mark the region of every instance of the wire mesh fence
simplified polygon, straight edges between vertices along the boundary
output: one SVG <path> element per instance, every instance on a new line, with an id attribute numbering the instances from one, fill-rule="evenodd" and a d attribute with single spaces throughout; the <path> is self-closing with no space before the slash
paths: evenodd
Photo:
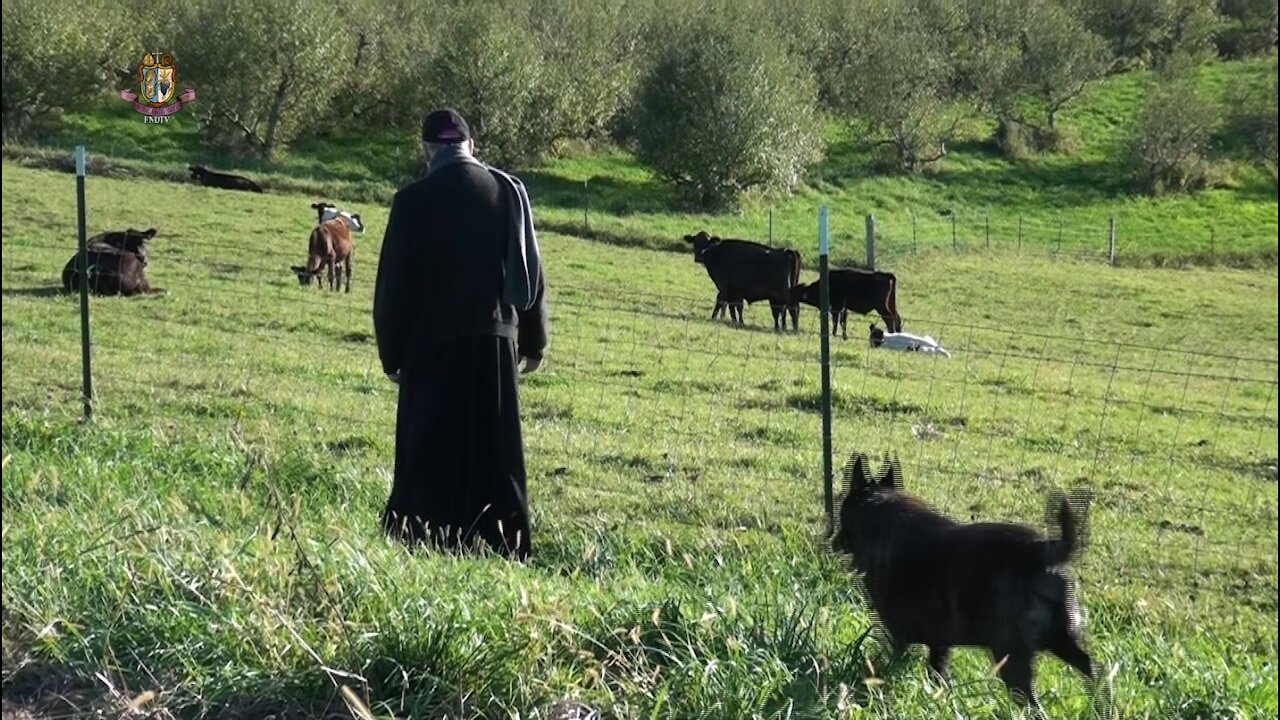
<path id="1" fill-rule="evenodd" d="M 778 333 L 757 322 L 768 314 L 749 309 L 746 328 L 710 320 L 714 290 L 702 297 L 625 288 L 584 275 L 549 286 L 553 344 L 548 368 L 523 380 L 522 399 L 533 492 L 563 511 L 589 514 L 602 499 L 635 515 L 654 514 L 694 527 L 782 532 L 798 519 L 821 517 L 823 491 L 821 417 L 827 403 L 833 418 L 835 467 L 852 451 L 899 455 L 908 488 L 957 518 L 1036 521 L 1050 488 L 1090 484 L 1097 498 L 1092 520 L 1099 569 L 1123 563 L 1128 576 L 1180 589 L 1204 572 L 1237 574 L 1242 582 L 1276 583 L 1277 359 L 1186 347 L 1165 347 L 1098 335 L 1037 332 L 951 318 L 905 316 L 907 327 L 929 327 L 951 357 L 871 348 L 861 328 L 831 342 L 832 395 L 820 393 L 818 312 L 806 308 L 799 331 Z M 164 262 L 185 268 L 163 297 L 136 300 L 94 297 L 90 304 L 95 405 L 100 413 L 149 425 L 197 422 L 212 427 L 262 422 L 285 428 L 297 444 L 377 448 L 379 467 L 389 467 L 397 393 L 378 368 L 366 288 L 351 295 L 303 287 L 287 272 L 299 254 L 203 238 L 166 245 Z M 78 309 L 68 301 L 34 324 L 4 323 L 5 347 L 38 346 L 44 362 L 20 375 L 4 373 L 4 394 L 47 386 L 49 402 L 79 400 Z M 55 273 L 75 251 L 72 245 L 5 237 L 6 263 Z M 371 285 L 378 257 L 361 246 L 355 256 L 357 285 Z M 881 258 L 903 246 L 891 222 L 877 231 Z M 956 223 L 957 244 L 973 230 Z M 1053 228 L 1027 225 L 1023 232 L 1052 232 Z M 33 294 L 57 294 L 57 288 L 31 288 Z"/>
<path id="2" fill-rule="evenodd" d="M 855 314 L 851 340 L 832 338 L 825 358 L 817 311 L 807 310 L 797 332 L 772 332 L 765 324 L 728 327 L 709 318 L 714 292 L 701 297 L 595 282 L 583 272 L 575 281 L 549 284 L 553 334 L 552 365 L 521 383 L 532 484 L 559 510 L 589 515 L 605 496 L 613 508 L 703 528 L 781 533 L 796 520 L 821 516 L 824 494 L 824 416 L 831 416 L 834 466 L 853 451 L 899 455 L 909 489 L 958 519 L 1034 521 L 1049 489 L 1087 483 L 1097 494 L 1093 536 L 1102 538 L 1099 566 L 1182 589 L 1202 573 L 1227 573 L 1242 583 L 1276 584 L 1277 357 L 1153 345 L 1086 334 L 1056 334 L 948 318 L 905 315 L 907 327 L 929 327 L 951 354 L 904 354 L 870 347 Z M 197 424 L 206 431 L 250 423 L 269 424 L 339 451 L 372 446 L 389 466 L 397 392 L 379 370 L 366 291 L 349 295 L 300 286 L 289 270 L 303 250 L 220 237 L 209 227 L 207 237 L 168 237 L 163 262 L 181 269 L 159 300 L 92 299 L 88 337 L 76 332 L 83 311 L 60 305 L 37 324 L 4 323 L 5 346 L 36 346 L 42 363 L 4 376 L 5 397 L 44 382 L 50 403 L 74 397 L 82 347 L 92 337 L 93 410 L 149 426 Z M 1049 252 L 1111 262 L 1143 238 L 1117 233 L 1114 221 L 1087 228 L 1020 218 L 918 217 L 912 213 L 865 218 L 865 237 L 837 233 L 844 253 L 880 265 L 927 249 Z M 61 269 L 75 247 L 5 235 L 5 259 L 23 269 Z M 379 259 L 358 242 L 356 276 L 370 283 Z M 83 224 L 51 222 L 45 230 L 71 237 Z M 825 360 L 832 391 L 818 386 Z M 38 296 L 58 289 L 27 288 Z"/>

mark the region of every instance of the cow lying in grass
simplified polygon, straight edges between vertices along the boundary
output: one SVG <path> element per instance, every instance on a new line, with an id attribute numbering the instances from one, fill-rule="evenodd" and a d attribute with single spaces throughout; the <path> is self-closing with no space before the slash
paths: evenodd
<path id="1" fill-rule="evenodd" d="M 317 225 L 310 235 L 308 251 L 308 260 L 306 266 L 292 266 L 291 268 L 297 275 L 300 285 L 310 285 L 312 278 L 316 280 L 317 288 L 321 289 L 320 272 L 327 267 L 330 290 L 336 290 L 341 283 L 336 274 L 340 264 L 345 272 L 346 282 L 346 292 L 350 292 L 352 275 L 353 245 L 350 227 L 345 219 L 336 217 Z"/>
<path id="2" fill-rule="evenodd" d="M 339 210 L 336 206 L 331 203 L 325 202 L 318 202 L 309 206 L 317 211 L 317 223 L 322 223 L 337 218 L 342 218 L 351 230 L 358 233 L 363 233 L 365 229 L 359 214 Z"/>
<path id="3" fill-rule="evenodd" d="M 262 193 L 263 189 L 256 183 L 246 177 L 212 171 L 206 166 L 201 164 L 189 166 L 192 180 L 201 185 L 225 189 L 246 191 Z"/>
<path id="4" fill-rule="evenodd" d="M 146 244 L 156 233 L 154 227 L 143 232 L 131 228 L 125 231 L 115 231 L 99 234 L 88 240 L 86 247 L 88 266 L 88 288 L 91 293 L 102 295 L 119 295 L 128 296 L 165 292 L 159 288 L 151 288 L 145 274 L 145 269 L 148 263 Z M 76 253 L 67 261 L 62 274 L 63 289 L 67 292 L 75 292 L 80 286 L 80 253 Z"/>

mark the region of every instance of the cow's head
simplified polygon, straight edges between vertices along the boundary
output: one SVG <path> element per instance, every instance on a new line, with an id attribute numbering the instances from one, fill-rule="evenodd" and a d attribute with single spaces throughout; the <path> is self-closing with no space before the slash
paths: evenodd
<path id="1" fill-rule="evenodd" d="M 692 245 L 695 263 L 704 263 L 705 259 L 705 253 L 716 246 L 720 243 L 720 238 L 711 236 L 705 231 L 701 231 L 695 235 L 684 235 L 684 241 Z"/>
<path id="2" fill-rule="evenodd" d="M 198 179 L 210 173 L 210 169 L 202 164 L 188 166 L 193 179 Z"/>
<path id="3" fill-rule="evenodd" d="M 337 208 L 334 204 L 327 202 L 318 202 L 310 205 L 311 208 L 317 211 L 318 215 L 317 223 L 324 222 L 326 211 L 331 211 L 336 212 Z"/>
<path id="4" fill-rule="evenodd" d="M 820 284 L 816 282 L 807 284 L 803 283 L 790 287 L 790 304 L 795 305 L 802 303 L 817 307 L 820 305 Z"/>
<path id="5" fill-rule="evenodd" d="M 147 242 L 157 234 L 157 228 L 150 228 L 146 230 L 139 230 L 130 228 L 125 231 L 123 241 L 119 249 L 136 254 L 143 266 L 147 266 L 148 261 L 147 248 Z"/>
<path id="6" fill-rule="evenodd" d="M 100 234 L 91 238 L 94 245 L 102 244 L 116 249 L 123 253 L 127 253 L 135 255 L 143 266 L 147 266 L 147 242 L 154 237 L 157 231 L 153 228 L 144 231 L 132 228 L 122 231 L 112 231 Z"/>
<path id="7" fill-rule="evenodd" d="M 303 266 L 291 266 L 291 270 L 296 274 L 300 285 L 305 286 L 309 286 L 313 277 L 318 279 L 321 271 L 319 267 L 313 269 Z"/>
<path id="8" fill-rule="evenodd" d="M 365 231 L 365 227 L 358 213 L 349 214 L 351 228 L 359 233 L 363 233 Z"/>

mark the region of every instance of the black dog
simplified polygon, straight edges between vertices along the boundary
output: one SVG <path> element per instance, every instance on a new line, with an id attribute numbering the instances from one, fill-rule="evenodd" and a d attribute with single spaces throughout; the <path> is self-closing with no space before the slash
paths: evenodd
<path id="1" fill-rule="evenodd" d="M 191 179 L 204 186 L 214 187 L 233 190 L 239 190 L 262 193 L 263 189 L 258 184 L 247 178 L 241 176 L 215 172 L 203 165 L 193 165 L 188 167 L 191 173 Z"/>
<path id="2" fill-rule="evenodd" d="M 928 647 L 930 667 L 944 676 L 953 646 L 985 647 L 1000 664 L 998 673 L 1016 700 L 1028 703 L 1039 713 L 1043 713 L 1034 690 L 1033 664 L 1036 653 L 1047 649 L 1093 680 L 1093 662 L 1082 646 L 1082 614 L 1071 582 L 1063 572 L 1083 544 L 1087 495 L 1072 504 L 1059 492 L 1049 502 L 1050 523 L 1061 527 L 1062 537 L 1048 540 L 1027 526 L 1002 523 L 959 524 L 937 513 L 920 501 L 902 492 L 901 471 L 895 459 L 877 480 L 868 476 L 865 455 L 855 454 L 844 469 L 848 488 L 839 508 L 839 529 L 832 541 L 834 550 L 851 556 L 853 567 L 862 574 L 869 599 L 896 652 L 901 652 L 908 644 L 919 643 Z"/>

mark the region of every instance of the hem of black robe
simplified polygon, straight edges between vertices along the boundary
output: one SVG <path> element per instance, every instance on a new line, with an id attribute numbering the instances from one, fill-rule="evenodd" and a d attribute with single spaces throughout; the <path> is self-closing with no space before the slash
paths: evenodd
<path id="1" fill-rule="evenodd" d="M 398 519 L 389 508 L 382 513 L 381 526 L 385 535 L 406 546 L 410 550 L 458 556 L 488 551 L 499 557 L 524 563 L 531 559 L 532 551 L 527 529 L 517 529 L 513 539 L 500 532 L 483 532 L 477 527 L 468 532 L 455 531 L 450 528 L 433 528 L 429 530 L 421 520 Z"/>

